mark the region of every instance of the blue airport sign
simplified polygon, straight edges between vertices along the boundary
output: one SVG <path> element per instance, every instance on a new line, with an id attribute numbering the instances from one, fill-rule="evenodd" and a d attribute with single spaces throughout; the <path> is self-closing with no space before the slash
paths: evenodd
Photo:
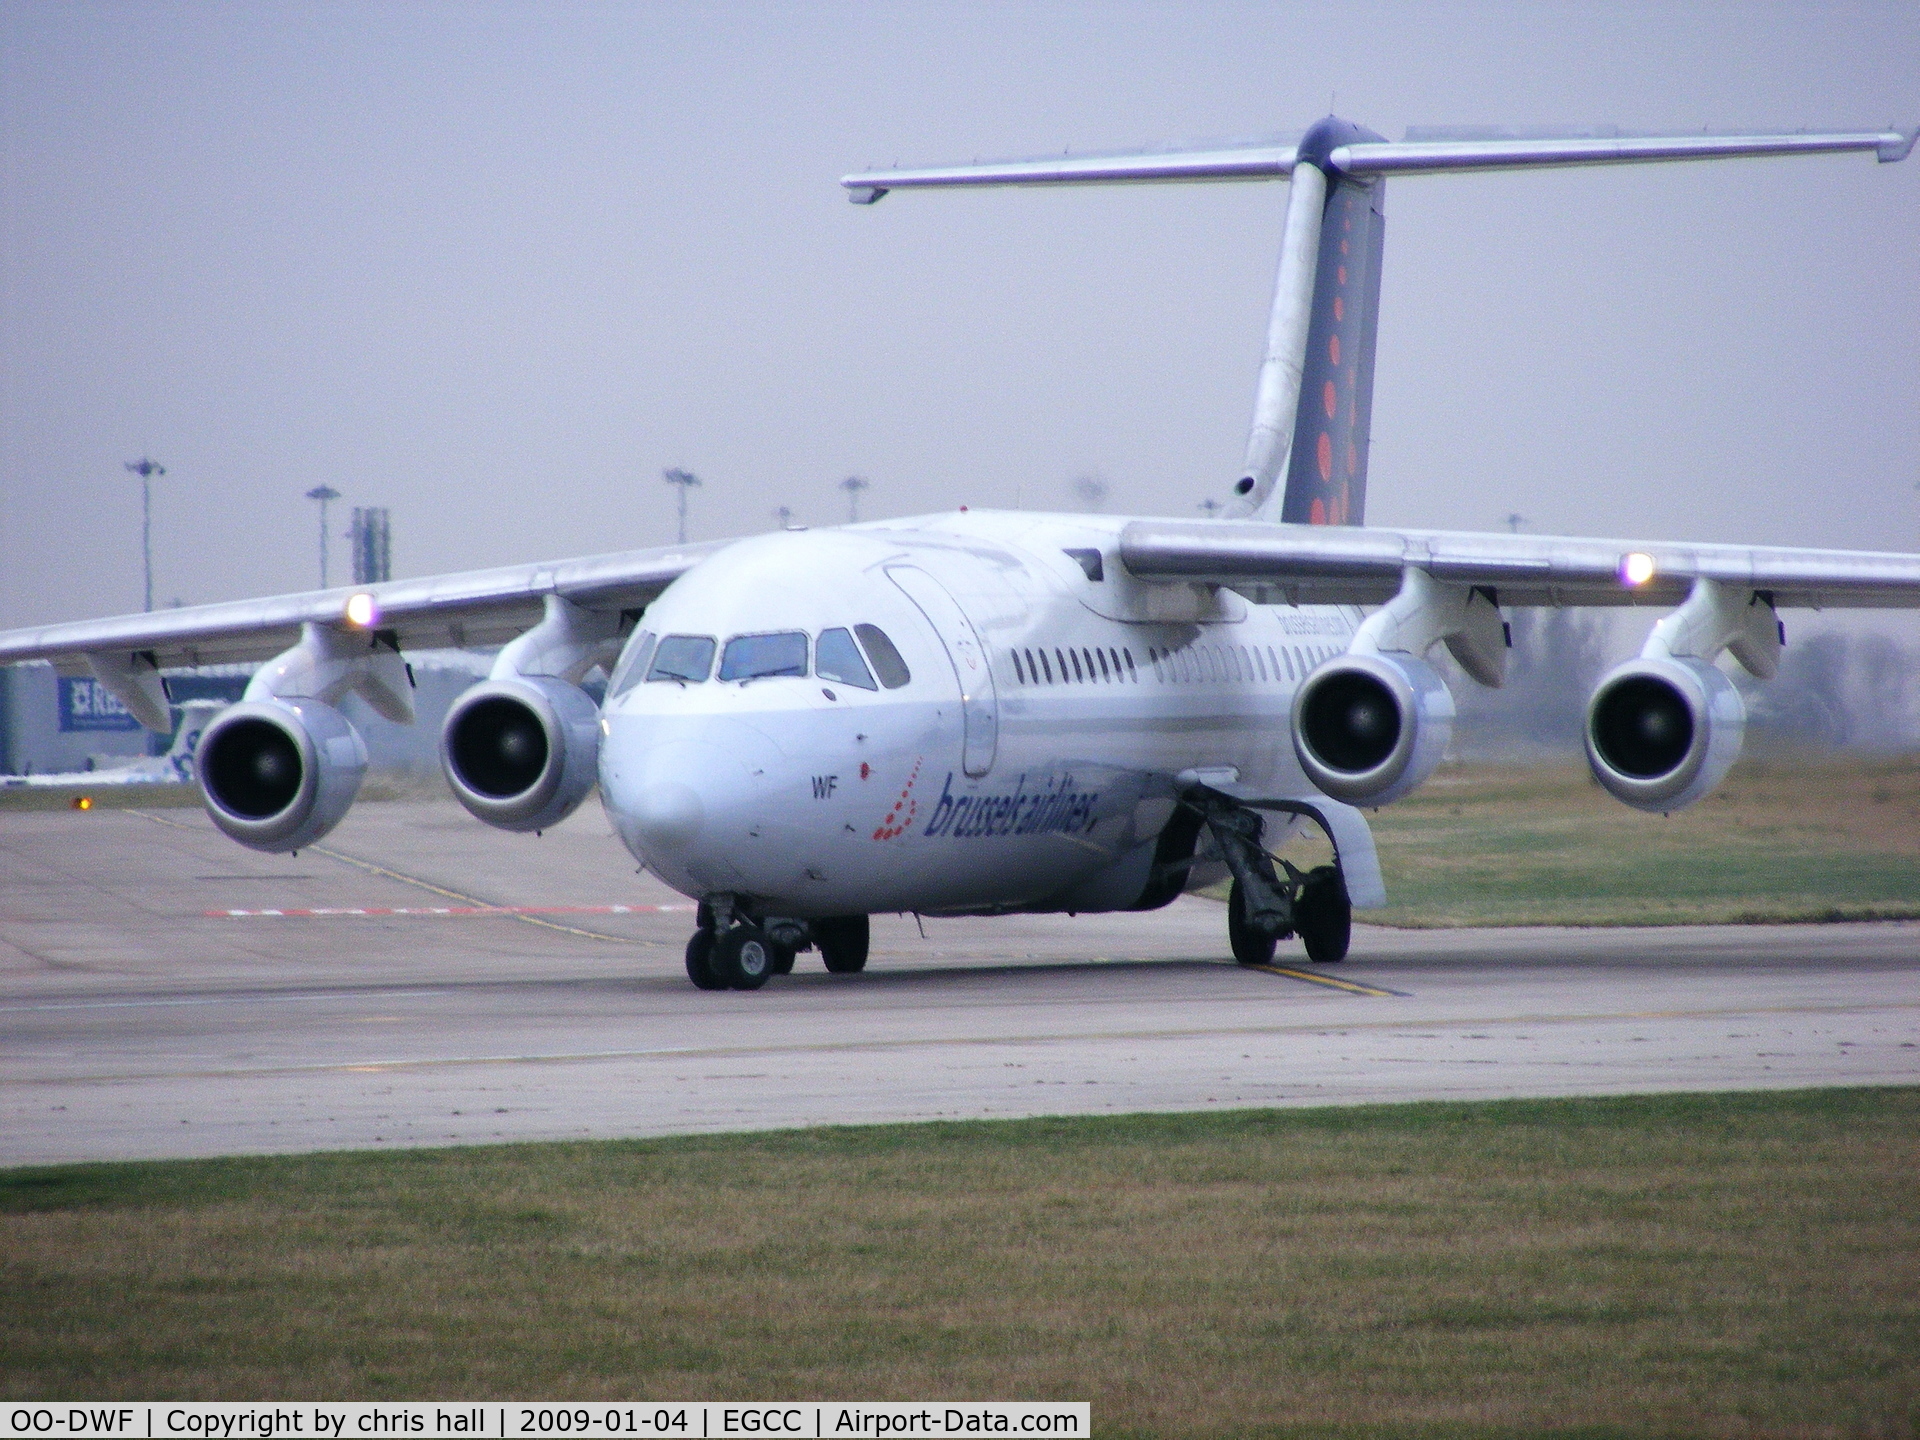
<path id="1" fill-rule="evenodd" d="M 140 723 L 109 690 L 93 678 L 58 677 L 59 730 L 63 732 L 123 732 L 140 730 Z"/>

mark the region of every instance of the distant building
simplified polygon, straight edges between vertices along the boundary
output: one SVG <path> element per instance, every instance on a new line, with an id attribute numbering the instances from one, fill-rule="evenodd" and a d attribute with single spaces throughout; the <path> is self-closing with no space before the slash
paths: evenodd
<path id="1" fill-rule="evenodd" d="M 352 512 L 351 526 L 349 534 L 352 560 L 352 578 L 355 585 L 383 582 L 391 579 L 389 510 L 385 507 L 355 507 Z"/>
<path id="2" fill-rule="evenodd" d="M 46 663 L 0 667 L 0 774 L 38 774 L 87 770 L 90 762 L 167 753 L 172 735 L 149 735 L 105 688 L 89 677 L 61 677 Z M 488 658 L 450 651 L 429 651 L 414 660 L 416 724 L 398 725 L 380 718 L 355 695 L 343 696 L 338 706 L 367 742 L 371 767 L 377 771 L 425 776 L 439 773 L 438 746 L 441 724 L 454 699 L 487 672 Z M 239 700 L 256 668 L 249 665 L 223 665 L 165 674 L 177 726 L 179 704 L 196 699 Z"/>

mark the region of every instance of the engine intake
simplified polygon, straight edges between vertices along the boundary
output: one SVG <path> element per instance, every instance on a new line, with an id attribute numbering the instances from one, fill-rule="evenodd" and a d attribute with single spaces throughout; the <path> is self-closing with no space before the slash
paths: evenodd
<path id="1" fill-rule="evenodd" d="M 223 710 L 204 730 L 196 752 L 195 769 L 209 816 L 225 835 L 251 848 L 272 853 L 291 852 L 320 840 L 340 822 L 353 802 L 367 767 L 367 752 L 360 736 L 340 712 L 316 700 L 247 700 Z"/>
<path id="2" fill-rule="evenodd" d="M 577 686 L 547 676 L 523 676 L 483 682 L 464 693 L 449 711 L 441 734 L 441 764 L 455 796 L 473 816 L 494 827 L 516 832 L 543 830 L 565 819 L 585 799 L 598 775 L 599 711 L 590 697 Z"/>
<path id="3" fill-rule="evenodd" d="M 1390 653 L 1348 653 L 1323 664 L 1302 685 L 1295 696 L 1291 724 L 1294 748 L 1311 782 L 1332 798 L 1354 804 L 1384 805 L 1404 796 L 1425 781 L 1439 762 L 1450 739 L 1455 710 L 1451 695 L 1437 673 L 1427 663 L 1408 654 Z"/>
<path id="4" fill-rule="evenodd" d="M 1737 690 L 1720 670 L 1698 659 L 1644 658 L 1628 661 L 1607 674 L 1596 688 L 1588 706 L 1584 741 L 1590 766 L 1598 782 L 1620 801 L 1643 810 L 1666 813 L 1694 803 L 1718 785 L 1739 755 L 1744 735 L 1745 707 Z"/>

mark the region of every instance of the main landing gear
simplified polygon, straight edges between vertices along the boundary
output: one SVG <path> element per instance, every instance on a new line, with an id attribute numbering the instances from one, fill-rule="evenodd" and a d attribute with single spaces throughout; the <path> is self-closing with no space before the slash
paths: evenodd
<path id="1" fill-rule="evenodd" d="M 799 952 L 817 948 L 828 972 L 857 973 L 865 967 L 869 945 L 869 918 L 865 915 L 835 917 L 807 922 L 781 918 L 757 919 L 738 911 L 727 896 L 699 904 L 698 927 L 686 945 L 685 960 L 688 977 L 702 990 L 758 990 L 772 976 L 790 973 Z"/>
<path id="2" fill-rule="evenodd" d="M 1277 862 L 1287 878 L 1281 880 L 1275 861 L 1262 844 L 1264 821 L 1258 813 L 1223 796 L 1204 792 L 1187 800 L 1198 809 L 1233 876 L 1228 905 L 1229 942 L 1236 961 L 1246 965 L 1270 965 L 1278 941 L 1298 934 L 1312 963 L 1333 963 L 1345 958 L 1351 939 L 1351 905 L 1341 872 L 1336 866 L 1320 866 L 1304 873 L 1285 860 Z"/>

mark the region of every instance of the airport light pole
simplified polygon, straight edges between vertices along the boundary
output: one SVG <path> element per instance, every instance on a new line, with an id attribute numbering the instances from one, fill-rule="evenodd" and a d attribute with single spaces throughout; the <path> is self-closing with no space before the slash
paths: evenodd
<path id="1" fill-rule="evenodd" d="M 328 545 L 327 506 L 333 500 L 340 498 L 340 492 L 323 483 L 304 493 L 306 498 L 318 502 L 320 509 L 319 540 L 320 586 L 322 590 L 328 588 Z"/>
<path id="2" fill-rule="evenodd" d="M 690 471 L 675 467 L 663 471 L 663 480 L 677 490 L 677 516 L 678 520 L 677 543 L 683 545 L 687 543 L 688 494 L 691 488 L 701 485 L 700 479 Z"/>
<path id="3" fill-rule="evenodd" d="M 144 456 L 139 462 L 125 462 L 125 469 L 141 476 L 143 505 L 143 539 L 144 611 L 153 611 L 153 595 L 151 549 L 151 480 L 155 475 L 163 476 L 167 473 L 163 466 Z"/>
<path id="4" fill-rule="evenodd" d="M 860 493 L 870 488 L 870 481 L 856 475 L 847 477 L 839 483 L 839 487 L 847 492 L 849 508 L 849 523 L 857 523 L 859 518 L 858 511 Z"/>

